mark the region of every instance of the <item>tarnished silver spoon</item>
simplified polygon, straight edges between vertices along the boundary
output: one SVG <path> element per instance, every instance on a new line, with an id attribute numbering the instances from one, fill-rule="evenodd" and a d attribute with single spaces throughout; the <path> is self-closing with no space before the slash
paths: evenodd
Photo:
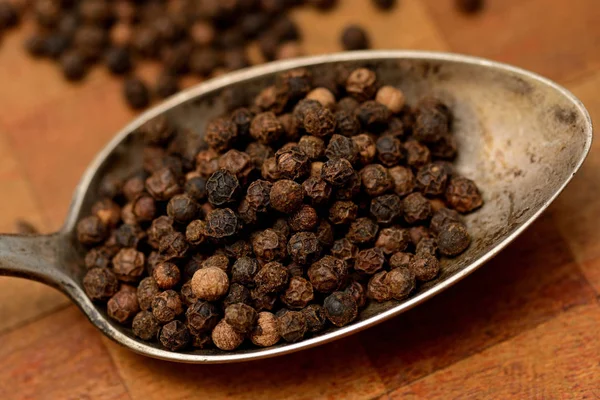
<path id="1" fill-rule="evenodd" d="M 366 51 L 311 57 L 273 63 L 229 74 L 184 91 L 141 115 L 128 125 L 100 152 L 84 174 L 75 192 L 68 216 L 62 230 L 50 235 L 30 236 L 0 235 L 0 274 L 28 278 L 48 284 L 65 293 L 79 306 L 93 324 L 107 336 L 129 349 L 151 357 L 187 363 L 222 363 L 259 359 L 288 353 L 322 344 L 354 333 L 404 312 L 449 287 L 472 272 L 495 255 L 529 226 L 563 189 L 582 164 L 591 146 L 592 127 L 589 115 L 580 101 L 564 88 L 538 75 L 506 65 L 482 59 L 452 54 L 410 51 Z M 83 251 L 76 242 L 74 229 L 79 218 L 89 212 L 102 177 L 107 173 L 125 173 L 130 166 L 141 163 L 135 132 L 136 128 L 156 115 L 164 113 L 180 127 L 190 127 L 201 134 L 207 121 L 225 110 L 220 94 L 225 90 L 252 95 L 273 82 L 275 73 L 304 66 L 318 74 L 330 65 L 340 63 L 374 67 L 381 81 L 402 88 L 410 104 L 423 95 L 432 93 L 447 101 L 455 115 L 454 128 L 460 150 L 456 168 L 462 174 L 474 179 L 483 192 L 485 207 L 465 218 L 474 242 L 460 258 L 442 261 L 442 272 L 438 278 L 421 286 L 408 300 L 369 305 L 354 323 L 342 328 L 332 328 L 315 337 L 293 344 L 282 344 L 266 349 L 245 349 L 233 352 L 202 350 L 175 353 L 135 339 L 130 330 L 114 323 L 88 299 L 82 288 L 82 278 L 85 272 L 82 266 Z"/>

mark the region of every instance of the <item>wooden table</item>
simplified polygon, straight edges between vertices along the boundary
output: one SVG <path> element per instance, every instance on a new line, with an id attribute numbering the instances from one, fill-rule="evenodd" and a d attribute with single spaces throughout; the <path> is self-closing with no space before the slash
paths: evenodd
<path id="1" fill-rule="evenodd" d="M 404 315 L 347 339 L 289 356 L 245 364 L 209 366 L 178 365 L 137 356 L 102 337 L 63 295 L 40 284 L 11 278 L 0 278 L 0 399 L 42 399 L 293 398 L 304 399 L 321 398 L 440 398 L 600 398 L 600 230 L 596 228 L 600 217 L 600 143 L 596 142 L 586 163 L 573 182 L 545 214 L 502 254 L 458 285 Z M 518 65 L 549 77 L 568 87 L 586 104 L 594 119 L 600 118 L 600 10 L 597 0 L 488 0 L 484 13 L 470 18 L 454 12 L 450 0 L 401 0 L 393 14 L 378 14 L 367 0 L 342 0 L 339 10 L 328 15 L 302 10 L 295 15 L 302 25 L 312 30 L 304 32 L 306 52 L 312 54 L 338 50 L 338 32 L 347 22 L 357 22 L 369 27 L 375 48 L 405 48 L 451 51 L 478 55 Z M 93 155 L 134 115 L 121 103 L 120 82 L 97 69 L 80 85 L 70 85 L 57 78 L 57 68 L 48 62 L 33 62 L 20 49 L 30 25 L 4 38 L 0 51 L 0 230 L 12 231 L 15 217 L 25 217 L 48 232 L 61 226 L 76 182 Z"/>

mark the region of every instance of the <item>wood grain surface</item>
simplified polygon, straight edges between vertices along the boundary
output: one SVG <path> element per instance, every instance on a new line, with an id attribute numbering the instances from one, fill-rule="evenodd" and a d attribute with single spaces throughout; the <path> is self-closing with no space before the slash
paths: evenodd
<path id="1" fill-rule="evenodd" d="M 207 366 L 180 365 L 144 358 L 122 348 L 103 337 L 61 293 L 40 284 L 13 278 L 0 278 L 0 399 L 165 399 L 178 398 L 249 399 L 263 398 L 282 399 L 449 399 L 476 398 L 587 399 L 600 398 L 600 228 L 600 142 L 596 141 L 585 164 L 570 186 L 538 221 L 494 260 L 451 289 L 407 313 L 350 338 L 288 356 L 246 364 Z M 456 13 L 450 0 L 401 0 L 390 15 L 376 11 L 368 0 L 340 0 L 340 7 L 330 14 L 298 9 L 293 16 L 304 28 L 304 46 L 308 55 L 338 51 L 338 34 L 346 23 L 360 23 L 370 30 L 375 48 L 426 49 L 472 54 L 507 62 L 538 72 L 566 86 L 585 103 L 595 122 L 600 121 L 600 12 L 597 0 L 487 0 L 485 11 L 472 17 Z M 120 82 L 101 69 L 94 70 L 81 85 L 65 84 L 53 63 L 30 60 L 20 48 L 32 25 L 27 24 L 4 37 L 0 46 L 0 230 L 13 231 L 15 218 L 23 217 L 48 232 L 57 229 L 64 219 L 75 184 L 93 155 L 134 115 L 122 103 Z M 156 72 L 151 65 L 142 72 L 149 77 Z"/>

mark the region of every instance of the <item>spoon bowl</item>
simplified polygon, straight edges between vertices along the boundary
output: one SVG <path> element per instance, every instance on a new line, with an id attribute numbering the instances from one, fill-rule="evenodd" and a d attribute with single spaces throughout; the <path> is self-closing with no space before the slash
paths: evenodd
<path id="1" fill-rule="evenodd" d="M 141 115 L 123 129 L 96 157 L 85 173 L 76 189 L 66 222 L 59 232 L 49 235 L 28 236 L 8 235 L 0 236 L 0 274 L 28 278 L 48 284 L 67 294 L 81 309 L 93 324 L 107 336 L 129 349 L 151 357 L 187 363 L 225 363 L 265 358 L 288 353 L 322 344 L 354 333 L 404 312 L 449 287 L 472 272 L 495 255 L 526 229 L 561 192 L 582 164 L 591 146 L 592 126 L 587 111 L 577 98 L 560 86 L 538 75 L 510 66 L 482 59 L 445 53 L 406 51 L 364 51 L 303 58 L 273 63 L 233 73 L 205 82 L 178 94 Z M 333 63 L 374 68 L 381 82 L 399 87 L 405 94 L 409 105 L 425 94 L 435 94 L 447 103 L 455 115 L 454 130 L 459 147 L 456 170 L 477 182 L 484 196 L 484 207 L 464 219 L 473 238 L 471 246 L 459 258 L 442 260 L 442 273 L 434 280 L 423 284 L 406 300 L 370 304 L 350 326 L 333 328 L 304 341 L 261 349 L 250 348 L 228 353 L 215 349 L 189 351 L 178 353 L 165 350 L 155 344 L 138 341 L 129 329 L 110 320 L 104 311 L 89 300 L 82 287 L 84 250 L 76 241 L 75 228 L 77 221 L 88 213 L 97 195 L 101 179 L 107 174 L 125 175 L 131 167 L 141 165 L 141 143 L 134 133 L 140 125 L 160 114 L 165 114 L 179 128 L 187 128 L 201 135 L 208 120 L 226 111 L 226 102 L 249 98 L 274 81 L 278 72 L 301 67 L 309 68 L 315 74 L 324 73 Z"/>

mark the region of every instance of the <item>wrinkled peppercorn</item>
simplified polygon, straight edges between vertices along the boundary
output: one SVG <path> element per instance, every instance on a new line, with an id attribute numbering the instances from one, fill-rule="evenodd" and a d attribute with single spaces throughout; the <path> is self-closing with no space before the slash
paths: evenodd
<path id="1" fill-rule="evenodd" d="M 171 321 L 183 313 L 183 306 L 179 294 L 173 290 L 166 290 L 166 291 L 156 294 L 152 302 L 152 312 L 154 316 L 159 322 L 164 323 Z"/>
<path id="2" fill-rule="evenodd" d="M 278 321 L 278 329 L 281 336 L 285 341 L 291 343 L 299 341 L 303 338 L 307 331 L 306 317 L 301 311 L 289 311 L 284 314 L 277 317 Z"/>
<path id="3" fill-rule="evenodd" d="M 410 224 L 414 224 L 419 222 L 423 222 L 427 220 L 431 217 L 432 211 L 431 204 L 421 193 L 417 192 L 418 193 L 412 193 L 403 199 L 403 203 L 404 217 L 405 221 Z"/>
<path id="4" fill-rule="evenodd" d="M 385 129 L 391 116 L 390 110 L 385 106 L 377 101 L 369 100 L 359 105 L 359 107 L 355 110 L 355 114 L 363 127 L 372 131 L 380 131 Z"/>
<path id="5" fill-rule="evenodd" d="M 381 165 L 377 164 L 369 164 L 363 168 L 360 172 L 363 188 L 368 195 L 373 196 L 377 196 L 385 193 L 393 187 L 393 181 L 387 169 Z"/>
<path id="6" fill-rule="evenodd" d="M 335 112 L 336 128 L 336 132 L 344 136 L 352 137 L 359 134 L 361 127 L 360 123 L 357 117 L 355 116 L 353 111 L 343 109 Z"/>
<path id="7" fill-rule="evenodd" d="M 296 180 L 307 175 L 309 171 L 309 160 L 306 154 L 300 150 L 299 146 L 293 146 L 287 149 L 281 149 L 275 153 L 276 164 L 279 174 L 282 178 Z"/>
<path id="8" fill-rule="evenodd" d="M 284 258 L 286 246 L 285 239 L 272 229 L 267 229 L 257 233 L 252 240 L 252 244 L 254 253 L 258 258 L 268 261 L 278 260 Z"/>
<path id="9" fill-rule="evenodd" d="M 257 313 L 251 306 L 241 303 L 236 303 L 231 305 L 230 305 L 225 309 L 224 316 L 224 320 L 235 330 L 243 334 L 249 333 L 253 329 L 258 317 Z"/>
<path id="10" fill-rule="evenodd" d="M 445 171 L 437 164 L 430 163 L 420 168 L 417 174 L 416 179 L 417 185 L 423 194 L 432 196 L 441 195 L 445 190 L 448 177 Z"/>
<path id="11" fill-rule="evenodd" d="M 220 206 L 234 202 L 237 198 L 240 192 L 240 185 L 236 175 L 226 169 L 219 169 L 211 175 L 206 184 L 206 188 L 208 196 L 208 199 L 213 206 Z"/>
<path id="12" fill-rule="evenodd" d="M 172 351 L 180 350 L 184 348 L 189 345 L 191 338 L 190 334 L 186 326 L 182 322 L 178 320 L 174 320 L 166 324 L 161 328 L 159 336 L 159 340 L 163 346 Z"/>
<path id="13" fill-rule="evenodd" d="M 426 253 L 422 253 L 417 255 L 410 260 L 409 268 L 415 275 L 417 280 L 422 281 L 428 281 L 434 279 L 438 275 L 440 268 L 439 260 L 434 256 L 430 254 Z"/>
<path id="14" fill-rule="evenodd" d="M 351 322 L 357 317 L 358 309 L 355 299 L 352 295 L 344 292 L 334 292 L 325 299 L 323 307 L 328 320 L 333 324 L 339 327 L 345 326 Z"/>
<path id="15" fill-rule="evenodd" d="M 472 180 L 462 177 L 453 177 L 450 181 L 445 191 L 446 200 L 450 207 L 461 213 L 465 213 L 470 212 L 478 208 L 483 204 L 483 200 L 477 187 Z"/>
<path id="16" fill-rule="evenodd" d="M 90 268 L 84 277 L 83 283 L 86 294 L 94 301 L 106 301 L 116 293 L 119 287 L 119 284 L 117 278 L 113 272 L 107 268 Z"/>
<path id="17" fill-rule="evenodd" d="M 454 210 L 443 207 L 434 213 L 431 219 L 429 228 L 435 233 L 438 234 L 443 226 L 450 222 L 461 222 L 460 215 Z"/>
<path id="18" fill-rule="evenodd" d="M 214 328 L 212 332 L 212 340 L 216 347 L 222 350 L 230 351 L 235 349 L 241 345 L 244 340 L 244 335 L 238 332 L 225 321 L 223 318 Z"/>
<path id="19" fill-rule="evenodd" d="M 358 206 L 354 202 L 350 201 L 335 201 L 329 210 L 329 219 L 333 224 L 337 225 L 344 224 L 348 224 L 355 220 L 357 216 L 358 210 Z"/>
<path id="20" fill-rule="evenodd" d="M 252 305 L 252 299 L 250 290 L 246 287 L 237 283 L 232 283 L 230 286 L 229 291 L 227 295 L 223 300 L 223 305 L 226 307 L 232 304 L 238 303 L 242 303 Z"/>
<path id="21" fill-rule="evenodd" d="M 322 205 L 328 202 L 331 196 L 332 192 L 332 188 L 330 184 L 323 180 L 317 177 L 310 177 L 302 183 L 302 187 L 307 197 L 310 198 L 311 202 L 314 206 Z"/>
<path id="22" fill-rule="evenodd" d="M 139 305 L 135 291 L 124 290 L 120 290 L 110 298 L 107 304 L 107 312 L 109 317 L 122 324 L 132 319 L 139 311 Z"/>
<path id="23" fill-rule="evenodd" d="M 312 264 L 308 270 L 307 274 L 312 285 L 315 290 L 322 293 L 330 293 L 338 289 L 341 285 L 344 278 L 343 273 L 347 270 L 347 266 L 343 260 L 330 256 L 325 256 L 318 261 Z"/>
<path id="24" fill-rule="evenodd" d="M 356 220 L 351 224 L 346 237 L 352 242 L 356 244 L 366 244 L 374 241 L 376 237 L 379 227 L 374 221 L 369 218 L 363 217 Z"/>
<path id="25" fill-rule="evenodd" d="M 261 143 L 267 145 L 274 142 L 279 139 L 284 132 L 284 127 L 273 112 L 265 112 L 256 115 L 252 120 L 249 131 L 252 138 Z"/>
<path id="26" fill-rule="evenodd" d="M 365 306 L 367 300 L 366 289 L 362 284 L 357 281 L 352 281 L 344 291 L 349 294 L 353 297 L 356 303 L 358 308 L 361 308 Z"/>
<path id="27" fill-rule="evenodd" d="M 359 134 L 351 138 L 355 144 L 358 151 L 358 160 L 362 165 L 366 165 L 371 163 L 374 159 L 377 152 L 377 148 L 373 139 L 370 135 L 366 134 Z"/>
<path id="28" fill-rule="evenodd" d="M 174 172 L 169 168 L 162 168 L 154 173 L 146 179 L 145 186 L 148 191 L 155 199 L 163 201 L 168 200 L 175 195 L 181 193 L 182 189 Z"/>
<path id="29" fill-rule="evenodd" d="M 409 268 L 410 263 L 412 259 L 413 255 L 409 253 L 401 252 L 397 252 L 392 255 L 389 260 L 388 263 L 391 269 L 398 268 Z"/>
<path id="30" fill-rule="evenodd" d="M 290 215 L 288 220 L 290 228 L 295 232 L 302 231 L 313 231 L 316 227 L 319 221 L 318 215 L 315 209 L 308 205 L 302 204 L 300 208 Z"/>
<path id="31" fill-rule="evenodd" d="M 210 211 L 206 217 L 206 226 L 205 230 L 207 236 L 218 239 L 234 235 L 237 232 L 239 225 L 238 219 L 234 212 L 228 208 L 223 209 L 217 209 Z"/>
<path id="32" fill-rule="evenodd" d="M 366 274 L 371 275 L 377 272 L 383 268 L 385 261 L 385 257 L 384 253 L 381 248 L 377 247 L 369 249 L 361 250 L 357 255 L 354 264 L 354 269 L 362 273 Z"/>
<path id="33" fill-rule="evenodd" d="M 280 337 L 277 318 L 273 313 L 263 311 L 259 313 L 254 329 L 250 334 L 250 338 L 253 344 L 262 347 L 268 347 L 274 345 L 279 341 Z"/>
<path id="34" fill-rule="evenodd" d="M 335 131 L 336 123 L 336 119 L 333 113 L 329 109 L 324 107 L 317 102 L 318 106 L 310 108 L 305 112 L 303 120 L 302 120 L 304 128 L 309 134 L 319 137 L 324 137 L 331 136 Z"/>
<path id="35" fill-rule="evenodd" d="M 419 168 L 431 162 L 431 154 L 429 148 L 420 143 L 415 140 L 408 140 L 404 145 L 404 149 L 406 153 L 407 164 L 415 168 Z"/>
<path id="36" fill-rule="evenodd" d="M 257 288 L 264 293 L 275 293 L 280 291 L 287 286 L 289 276 L 289 272 L 284 266 L 275 260 L 264 265 L 255 276 L 254 279 Z"/>
<path id="37" fill-rule="evenodd" d="M 370 99 L 375 95 L 377 88 L 377 84 L 376 82 L 377 78 L 375 72 L 366 68 L 360 68 L 353 71 L 348 77 L 346 83 L 346 90 L 349 95 L 360 101 L 364 101 Z"/>
<path id="38" fill-rule="evenodd" d="M 370 205 L 370 212 L 377 222 L 381 224 L 389 224 L 399 219 L 402 213 L 402 201 L 398 195 L 392 194 L 387 194 L 372 198 Z"/>
<path id="39" fill-rule="evenodd" d="M 159 243 L 161 238 L 167 234 L 174 232 L 173 223 L 173 219 L 167 216 L 160 216 L 152 221 L 151 225 L 147 232 L 148 242 L 152 247 L 157 248 L 159 247 Z"/>
<path id="40" fill-rule="evenodd" d="M 114 231 L 116 244 L 122 247 L 126 247 L 137 248 L 144 238 L 145 238 L 146 234 L 138 225 L 133 225 L 125 223 L 118 228 Z"/>
<path id="41" fill-rule="evenodd" d="M 291 259 L 295 262 L 302 265 L 309 264 L 314 261 L 320 256 L 322 249 L 321 244 L 315 234 L 311 232 L 298 232 L 292 236 L 287 244 L 287 251 Z"/>
<path id="42" fill-rule="evenodd" d="M 386 166 L 391 167 L 397 165 L 404 157 L 403 149 L 401 142 L 397 138 L 388 135 L 384 135 L 377 139 L 376 145 L 377 155 L 380 162 Z"/>
<path id="43" fill-rule="evenodd" d="M 134 248 L 125 248 L 120 250 L 112 260 L 113 270 L 118 279 L 127 282 L 135 282 L 139 280 L 144 271 L 145 261 L 145 257 L 143 253 L 135 250 Z"/>
<path id="44" fill-rule="evenodd" d="M 247 257 L 241 257 L 235 261 L 231 271 L 231 278 L 232 282 L 250 286 L 254 286 L 254 277 L 259 269 L 259 264 L 257 260 L 253 258 Z"/>
<path id="45" fill-rule="evenodd" d="M 386 271 L 382 271 L 373 275 L 369 280 L 367 287 L 367 297 L 374 300 L 378 302 L 382 302 L 387 301 L 391 299 L 391 294 L 390 289 L 386 281 L 386 279 L 388 272 Z"/>
<path id="46" fill-rule="evenodd" d="M 140 312 L 133 318 L 132 325 L 132 330 L 134 335 L 144 340 L 150 340 L 155 339 L 160 329 L 159 321 L 155 318 L 151 312 L 145 310 Z"/>
<path id="47" fill-rule="evenodd" d="M 270 193 L 270 202 L 272 207 L 276 210 L 285 213 L 291 213 L 301 206 L 304 195 L 302 186 L 294 181 L 282 179 L 275 182 L 272 187 Z"/>
<path id="48" fill-rule="evenodd" d="M 331 251 L 330 249 L 332 255 L 337 258 L 347 262 L 353 260 L 356 256 L 358 252 L 358 248 L 349 240 L 347 238 L 343 238 L 335 241 L 332 246 Z"/>
<path id="49" fill-rule="evenodd" d="M 438 248 L 441 254 L 447 256 L 455 256 L 465 251 L 470 243 L 470 237 L 465 226 L 458 222 L 448 222 L 441 227 L 438 233 Z"/>
<path id="50" fill-rule="evenodd" d="M 389 227 L 381 230 L 375 243 L 375 246 L 381 249 L 386 254 L 390 254 L 406 250 L 411 241 L 410 235 L 407 229 L 396 227 Z"/>
<path id="51" fill-rule="evenodd" d="M 89 216 L 80 220 L 77 225 L 77 237 L 80 243 L 85 245 L 89 245 L 99 243 L 103 241 L 106 237 L 108 232 L 105 224 L 101 221 L 99 217 L 95 216 Z"/>
<path id="52" fill-rule="evenodd" d="M 355 171 L 354 170 L 351 163 L 347 160 L 342 158 L 335 158 L 331 159 L 324 163 L 321 173 L 321 178 L 334 186 L 342 186 L 348 182 L 353 176 Z"/>
<path id="53" fill-rule="evenodd" d="M 281 296 L 282 302 L 288 307 L 292 309 L 301 309 L 307 306 L 308 303 L 312 301 L 314 297 L 313 290 L 311 283 L 302 277 L 291 277 L 287 288 Z"/>
<path id="54" fill-rule="evenodd" d="M 210 302 L 199 300 L 189 306 L 186 312 L 186 324 L 191 333 L 195 335 L 211 331 L 218 323 L 221 317 L 216 306 Z"/>
<path id="55" fill-rule="evenodd" d="M 227 274 L 221 269 L 217 267 L 211 267 L 209 268 L 203 268 L 195 272 L 192 278 L 192 289 L 195 295 L 200 299 L 210 301 L 215 301 L 226 295 L 229 288 L 229 280 Z"/>
<path id="56" fill-rule="evenodd" d="M 176 259 L 184 258 L 189 250 L 189 246 L 183 234 L 179 232 L 172 232 L 162 237 L 159 243 L 159 252 L 165 260 Z"/>

